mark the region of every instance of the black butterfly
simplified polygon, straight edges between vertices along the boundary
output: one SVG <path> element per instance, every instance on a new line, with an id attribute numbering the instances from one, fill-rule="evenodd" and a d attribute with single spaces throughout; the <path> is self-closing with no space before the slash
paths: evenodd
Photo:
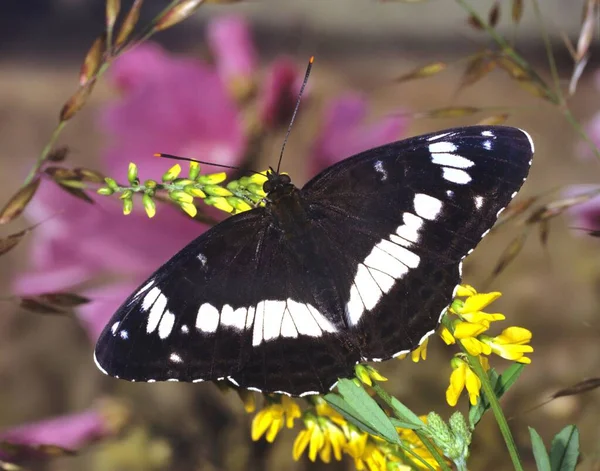
<path id="1" fill-rule="evenodd" d="M 287 176 L 270 170 L 265 186 L 267 205 L 231 217 L 200 236 L 155 272 L 116 312 L 100 336 L 94 353 L 97 364 L 104 373 L 134 382 L 227 380 L 237 386 L 260 391 L 302 395 L 326 392 L 336 384 L 338 378 L 351 376 L 357 362 L 386 360 L 416 348 L 435 329 L 461 278 L 461 263 L 493 225 L 500 211 L 512 200 L 528 174 L 534 147 L 528 134 L 516 128 L 496 126 L 476 126 L 451 129 L 396 142 L 363 152 L 329 167 L 298 190 Z"/>

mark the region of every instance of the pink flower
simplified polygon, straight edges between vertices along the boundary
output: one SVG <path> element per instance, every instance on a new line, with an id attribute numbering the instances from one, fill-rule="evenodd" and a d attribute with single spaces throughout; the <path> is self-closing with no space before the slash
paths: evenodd
<path id="1" fill-rule="evenodd" d="M 596 231 L 600 230 L 600 195 L 569 208 L 567 213 L 571 218 L 570 226 L 575 229 L 575 234 L 581 235 L 585 235 L 587 231 Z M 585 194 L 597 190 L 600 186 L 589 184 L 581 184 L 579 185 L 572 185 L 565 190 L 565 197 L 570 198 Z"/>
<path id="2" fill-rule="evenodd" d="M 213 20 L 207 27 L 207 39 L 215 60 L 218 74 L 225 83 L 234 82 L 241 80 L 250 81 L 256 69 L 257 57 L 247 23 L 242 17 L 232 16 L 227 16 Z"/>
<path id="3" fill-rule="evenodd" d="M 41 459 L 45 457 L 44 446 L 56 446 L 71 451 L 75 451 L 96 441 L 111 435 L 114 433 L 107 420 L 101 413 L 95 410 L 89 410 L 83 412 L 53 418 L 19 426 L 0 432 L 0 442 L 18 446 L 3 448 L 0 452 L 0 459 L 14 463 L 34 459 Z"/>
<path id="4" fill-rule="evenodd" d="M 357 94 L 347 94 L 332 101 L 327 107 L 320 134 L 314 145 L 311 165 L 313 174 L 331 165 L 342 159 L 363 151 L 400 139 L 407 127 L 408 119 L 396 113 L 380 120 L 369 124 L 364 123 L 368 107 L 367 100 Z"/>

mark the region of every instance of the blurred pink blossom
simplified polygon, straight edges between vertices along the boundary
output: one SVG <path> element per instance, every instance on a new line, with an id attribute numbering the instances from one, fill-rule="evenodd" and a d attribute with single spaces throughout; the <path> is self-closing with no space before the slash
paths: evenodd
<path id="1" fill-rule="evenodd" d="M 331 101 L 326 108 L 325 115 L 319 136 L 314 143 L 311 164 L 312 173 L 319 171 L 342 159 L 363 151 L 400 139 L 405 132 L 408 124 L 408 118 L 401 116 L 397 113 L 366 125 L 365 120 L 368 110 L 368 100 L 357 94 L 347 94 Z"/>
<path id="2" fill-rule="evenodd" d="M 215 64 L 220 78 L 225 82 L 244 80 L 250 81 L 256 69 L 257 57 L 250 31 L 246 22 L 242 17 L 232 16 L 227 16 L 211 22 L 207 28 L 207 38 L 209 46 L 215 58 Z"/>
<path id="3" fill-rule="evenodd" d="M 587 231 L 596 231 L 600 230 L 600 195 L 593 197 L 589 200 L 571 207 L 567 211 L 567 213 L 571 219 L 570 227 L 574 228 L 574 234 L 581 235 L 585 235 Z M 585 194 L 597 190 L 600 186 L 591 184 L 570 185 L 564 192 L 565 196 L 569 198 Z"/>
<path id="4" fill-rule="evenodd" d="M 14 453 L 6 451 L 0 451 L 0 459 L 7 460 L 12 463 L 44 457 L 43 449 L 37 449 L 41 445 L 57 446 L 70 451 L 75 451 L 100 439 L 111 435 L 115 432 L 109 425 L 106 418 L 98 411 L 90 409 L 86 411 L 69 415 L 61 416 L 22 425 L 0 432 L 0 442 L 6 442 L 17 445 L 14 449 Z"/>

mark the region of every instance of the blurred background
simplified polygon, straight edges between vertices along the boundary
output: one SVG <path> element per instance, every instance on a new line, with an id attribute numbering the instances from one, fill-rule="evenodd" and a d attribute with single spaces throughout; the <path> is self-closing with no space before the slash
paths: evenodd
<path id="1" fill-rule="evenodd" d="M 474 54 L 495 46 L 487 34 L 467 23 L 468 13 L 456 2 L 431 1 L 411 3 L 358 0 L 298 1 L 255 0 L 228 5 L 203 5 L 192 18 L 151 38 L 165 49 L 145 49 L 129 62 L 117 62 L 98 82 L 84 109 L 70 121 L 57 142 L 69 146 L 68 166 L 96 169 L 124 181 L 129 160 L 137 163 L 143 178 L 159 178 L 171 163 L 150 161 L 153 152 L 181 153 L 219 162 L 251 162 L 254 168 L 275 165 L 288 117 L 271 104 L 288 105 L 310 55 L 317 57 L 306 97 L 287 147 L 283 165 L 298 185 L 335 159 L 380 143 L 510 113 L 507 123 L 527 129 L 535 141 L 536 155 L 530 176 L 516 201 L 540 195 L 548 201 L 562 198 L 568 186 L 597 183 L 598 162 L 556 105 L 522 88 L 500 67 L 465 86 L 465 70 Z M 167 258 L 206 228 L 160 206 L 158 221 L 149 221 L 141 214 L 124 223 L 117 202 L 106 200 L 92 206 L 67 194 L 46 178 L 23 217 L 0 227 L 0 238 L 42 222 L 21 244 L 0 259 L 1 312 L 0 327 L 0 426 L 9 431 L 24 424 L 68 415 L 74 422 L 52 423 L 52 434 L 67 434 L 91 421 L 93 435 L 113 435 L 70 456 L 24 462 L 27 469 L 95 470 L 354 469 L 350 460 L 328 464 L 291 461 L 291 447 L 297 432 L 283 430 L 273 445 L 250 439 L 250 419 L 235 392 L 224 394 L 213 384 L 132 384 L 104 377 L 92 361 L 93 337 L 125 296 Z M 488 280 L 505 247 L 523 231 L 523 223 L 511 222 L 486 238 L 465 264 L 464 281 L 481 289 L 504 292 L 492 308 L 507 315 L 507 325 L 520 325 L 533 331 L 533 362 L 502 402 L 526 464 L 533 467 L 527 425 L 535 427 L 547 442 L 567 423 L 580 426 L 585 469 L 597 469 L 600 438 L 600 411 L 598 391 L 558 399 L 534 411 L 527 412 L 559 389 L 599 374 L 600 342 L 598 241 L 576 230 L 582 220 L 565 215 L 550 221 L 548 242 L 544 248 L 535 226 L 514 262 L 492 281 Z M 104 29 L 104 1 L 31 0 L 0 5 L 0 202 L 14 195 L 56 126 L 60 109 L 76 89 L 81 63 L 92 42 Z M 444 400 L 453 352 L 435 337 L 426 362 L 389 361 L 380 368 L 390 379 L 388 388 L 416 412 L 452 413 Z M 584 1 L 545 0 L 541 6 L 563 88 L 573 72 L 573 61 L 562 39 L 578 40 Z M 539 75 L 552 83 L 542 34 L 531 3 L 526 0 L 522 22 L 516 28 L 510 17 L 510 2 L 503 2 L 498 31 L 515 44 Z M 600 106 L 596 76 L 598 64 L 594 39 L 588 64 L 568 105 L 576 119 L 600 145 L 600 128 L 592 121 Z M 79 308 L 76 316 L 23 311 L 10 295 L 52 291 L 76 291 L 96 301 Z M 511 469 L 496 423 L 490 415 L 477 428 L 469 469 Z M 253 50 L 247 62 L 226 56 L 230 39 L 242 33 L 213 26 L 231 14 L 246 19 L 250 33 L 241 50 Z M 430 78 L 408 81 L 397 80 L 420 66 L 440 61 L 449 67 Z M 148 24 L 168 2 L 147 0 L 139 24 Z M 463 115 L 446 118 L 417 117 L 427 111 L 449 107 L 463 107 Z M 189 81 L 167 72 L 190 67 L 189 60 L 202 64 Z M 216 94 L 204 110 L 202 85 Z M 473 2 L 485 18 L 493 2 Z M 185 91 L 197 87 L 199 94 L 185 97 Z M 465 106 L 483 110 L 467 114 Z M 357 122 L 344 123 L 345 113 Z M 226 105 L 214 97 L 228 96 Z"/>

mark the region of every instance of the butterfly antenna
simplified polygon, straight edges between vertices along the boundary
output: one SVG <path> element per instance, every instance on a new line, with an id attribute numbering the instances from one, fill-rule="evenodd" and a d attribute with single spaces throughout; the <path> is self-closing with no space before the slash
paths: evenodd
<path id="1" fill-rule="evenodd" d="M 210 162 L 202 161 L 192 158 L 184 157 L 171 154 L 163 153 L 155 153 L 154 156 L 156 157 L 169 159 L 174 160 L 186 161 L 191 162 L 196 162 L 200 164 L 212 166 L 229 169 L 240 170 L 240 167 L 232 166 Z M 258 175 L 260 172 L 248 169 L 248 171 Z"/>
<path id="2" fill-rule="evenodd" d="M 289 137 L 296 115 L 298 111 L 301 99 L 311 71 L 314 60 L 314 56 L 311 56 L 308 64 L 301 88 L 299 92 L 295 107 L 283 142 L 281 151 L 277 167 L 277 173 L 279 173 L 281 163 L 284 152 L 285 147 Z"/>

